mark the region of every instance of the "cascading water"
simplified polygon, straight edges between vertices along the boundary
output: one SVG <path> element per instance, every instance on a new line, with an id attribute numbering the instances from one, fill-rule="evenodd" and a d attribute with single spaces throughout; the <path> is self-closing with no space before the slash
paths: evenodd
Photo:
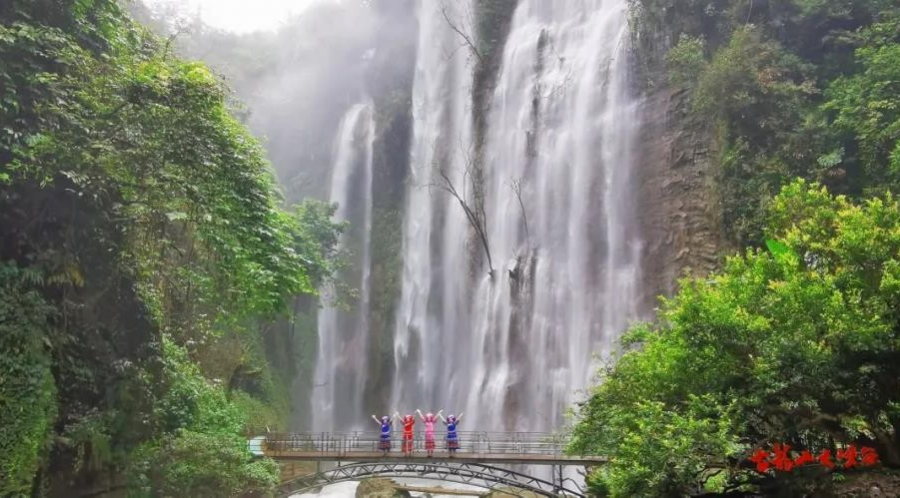
<path id="1" fill-rule="evenodd" d="M 420 0 L 418 48 L 412 104 L 413 134 L 404 222 L 402 285 L 396 309 L 393 353 L 395 365 L 390 409 L 467 412 L 463 428 L 486 430 L 551 431 L 563 425 L 563 413 L 592 379 L 596 355 L 605 355 L 629 321 L 639 316 L 641 238 L 637 226 L 633 152 L 639 127 L 638 103 L 629 90 L 627 0 L 518 0 L 488 108 L 473 110 L 474 64 L 478 58 L 468 43 L 474 30 L 473 1 Z M 335 146 L 331 201 L 339 204 L 337 218 L 351 223 L 341 243 L 356 255 L 345 279 L 361 293 L 351 312 L 327 306 L 319 313 L 319 357 L 315 374 L 313 428 L 323 431 L 369 428 L 366 418 L 373 407 L 363 405 L 369 330 L 367 322 L 370 288 L 374 120 L 371 102 L 352 107 L 342 121 Z M 451 186 L 470 207 L 484 213 L 483 224 L 494 267 L 489 275 L 484 249 L 458 200 L 446 192 Z"/>
<path id="2" fill-rule="evenodd" d="M 395 370 L 393 405 L 397 409 L 464 410 L 479 421 L 478 430 L 555 430 L 576 394 L 590 383 L 595 364 L 593 355 L 609 352 L 612 342 L 637 314 L 640 251 L 631 172 L 638 117 L 628 83 L 627 0 L 521 0 L 516 10 L 489 111 L 483 151 L 484 208 L 489 245 L 497 271 L 487 276 L 487 267 L 470 272 L 470 263 L 481 249 L 457 202 L 434 185 L 441 170 L 471 203 L 478 203 L 471 195 L 473 141 L 471 95 L 473 81 L 470 57 L 458 31 L 471 33 L 469 3 L 423 0 L 420 13 L 419 57 L 414 88 L 414 133 L 409 199 L 406 214 L 403 283 L 395 337 Z"/>
<path id="3" fill-rule="evenodd" d="M 336 220 L 349 222 L 348 230 L 340 241 L 341 247 L 359 248 L 353 251 L 353 265 L 342 276 L 359 290 L 358 301 L 351 311 L 344 311 L 334 306 L 325 306 L 319 311 L 318 322 L 319 354 L 315 372 L 313 426 L 316 430 L 328 431 L 358 428 L 365 417 L 362 397 L 365 380 L 365 361 L 368 344 L 368 326 L 366 318 L 370 294 L 369 276 L 371 271 L 370 250 L 372 215 L 373 152 L 372 146 L 375 135 L 371 103 L 362 103 L 352 106 L 341 121 L 334 149 L 330 202 L 337 204 Z"/>
<path id="4" fill-rule="evenodd" d="M 486 155 L 491 247 L 499 260 L 507 260 L 509 284 L 484 279 L 475 303 L 487 307 L 475 328 L 477 342 L 485 344 L 467 407 L 471 412 L 486 415 L 481 399 L 503 400 L 503 428 L 519 430 L 546 430 L 557 428 L 576 391 L 588 385 L 595 366 L 591 355 L 607 353 L 613 341 L 638 312 L 636 288 L 640 250 L 631 179 L 632 151 L 638 126 L 635 100 L 630 97 L 628 81 L 628 37 L 626 1 L 608 0 L 552 2 L 524 0 L 516 12 L 490 117 Z M 478 359 L 478 348 L 467 353 Z"/>
<path id="5" fill-rule="evenodd" d="M 461 399 L 468 386 L 465 382 L 457 382 L 460 365 L 446 352 L 455 350 L 468 341 L 464 334 L 456 333 L 467 327 L 467 227 L 462 211 L 449 196 L 438 193 L 439 173 L 442 169 L 453 182 L 460 182 L 469 156 L 472 122 L 470 91 L 472 83 L 470 55 L 446 19 L 455 19 L 457 29 L 468 30 L 471 19 L 471 1 L 465 0 L 444 3 L 438 0 L 424 0 L 420 6 L 419 21 L 419 47 L 413 94 L 413 139 L 408 199 L 405 219 L 404 260 L 402 290 L 396 322 L 395 345 L 396 370 L 392 406 L 404 409 L 433 407 L 452 399 Z"/>

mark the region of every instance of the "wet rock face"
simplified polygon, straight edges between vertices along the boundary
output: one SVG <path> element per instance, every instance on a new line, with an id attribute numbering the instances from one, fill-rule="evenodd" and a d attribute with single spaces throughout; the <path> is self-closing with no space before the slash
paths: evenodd
<path id="1" fill-rule="evenodd" d="M 686 92 L 665 87 L 648 95 L 642 106 L 643 129 L 638 154 L 637 174 L 641 199 L 639 218 L 647 245 L 643 253 L 645 304 L 651 308 L 657 304 L 656 295 L 674 295 L 678 279 L 686 274 L 705 275 L 716 267 L 722 250 L 726 249 L 716 185 L 718 151 L 711 131 L 708 126 L 690 112 Z"/>

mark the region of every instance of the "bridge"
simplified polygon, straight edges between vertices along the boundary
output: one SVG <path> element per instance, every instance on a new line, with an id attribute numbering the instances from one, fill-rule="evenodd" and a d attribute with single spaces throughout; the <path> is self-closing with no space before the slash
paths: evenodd
<path id="1" fill-rule="evenodd" d="M 523 433 L 459 432 L 459 449 L 452 454 L 446 448 L 444 433 L 435 433 L 436 448 L 431 457 L 427 454 L 424 434 L 415 433 L 408 452 L 403 451 L 402 432 L 394 432 L 391 451 L 386 454 L 379 448 L 380 432 L 347 432 L 343 433 L 270 433 L 250 441 L 250 450 L 256 454 L 284 462 L 337 462 L 336 467 L 311 473 L 282 483 L 280 496 L 288 496 L 333 484 L 377 476 L 425 479 L 472 485 L 491 490 L 515 488 L 529 491 L 541 496 L 584 496 L 584 492 L 573 480 L 565 478 L 564 467 L 592 467 L 606 463 L 602 456 L 566 455 L 567 438 L 561 434 L 541 433 Z M 552 477 L 545 480 L 499 466 L 548 466 Z"/>

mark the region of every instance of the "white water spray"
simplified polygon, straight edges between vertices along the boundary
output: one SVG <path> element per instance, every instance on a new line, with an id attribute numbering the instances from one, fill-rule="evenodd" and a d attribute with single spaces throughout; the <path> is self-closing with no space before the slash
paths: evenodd
<path id="1" fill-rule="evenodd" d="M 642 247 L 636 226 L 632 154 L 639 125 L 635 102 L 629 91 L 627 6 L 625 0 L 522 0 L 515 13 L 487 120 L 483 173 L 488 236 L 496 272 L 489 278 L 486 267 L 470 273 L 469 262 L 480 249 L 458 205 L 437 189 L 421 187 L 433 182 L 438 167 L 453 172 L 453 183 L 465 188 L 472 145 L 471 109 L 472 63 L 460 40 L 443 17 L 438 0 L 424 0 L 420 14 L 420 43 L 414 102 L 415 130 L 409 205 L 407 213 L 402 295 L 395 344 L 394 407 L 465 411 L 479 421 L 478 430 L 554 431 L 563 423 L 562 415 L 590 381 L 596 366 L 592 355 L 608 353 L 612 343 L 638 313 L 639 260 Z M 467 2 L 452 2 L 458 29 L 471 33 Z"/>
<path id="2" fill-rule="evenodd" d="M 445 18 L 454 19 L 459 30 L 471 30 L 471 2 L 467 0 L 446 3 L 436 0 L 425 0 L 420 7 L 419 51 L 413 94 L 413 139 L 407 209 L 405 219 L 403 286 L 396 319 L 395 348 L 396 369 L 392 405 L 405 411 L 420 407 L 426 410 L 452 399 L 461 399 L 469 386 L 455 381 L 460 366 L 451 353 L 468 341 L 463 331 L 468 325 L 467 237 L 468 229 L 463 213 L 455 201 L 434 187 L 442 168 L 454 182 L 462 182 L 471 141 L 472 120 L 470 95 L 472 82 L 471 55 Z"/>
<path id="3" fill-rule="evenodd" d="M 596 355 L 604 355 L 639 311 L 641 242 L 638 226 L 633 154 L 639 129 L 638 104 L 630 92 L 627 0 L 520 0 L 505 47 L 488 109 L 481 109 L 486 124 L 482 150 L 477 150 L 472 103 L 474 55 L 461 33 L 474 36 L 473 1 L 420 0 L 419 37 L 412 108 L 413 130 L 404 221 L 402 285 L 395 316 L 391 410 L 467 412 L 462 430 L 552 431 L 561 427 L 565 411 L 592 380 Z M 341 242 L 358 250 L 350 283 L 360 288 L 360 301 L 349 314 L 326 307 L 319 315 L 320 346 L 314 400 L 314 429 L 343 431 L 363 427 L 372 407 L 362 406 L 367 353 L 372 191 L 372 144 L 375 135 L 370 104 L 355 106 L 343 120 L 336 146 L 331 200 L 340 204 L 338 217 L 356 226 Z M 479 165 L 484 197 L 485 226 L 495 272 L 490 276 L 480 243 L 457 201 L 435 186 L 442 170 L 471 206 L 479 207 L 473 195 L 473 174 Z"/>
<path id="4" fill-rule="evenodd" d="M 359 290 L 359 297 L 351 311 L 346 312 L 333 306 L 325 306 L 319 311 L 318 320 L 319 349 L 313 397 L 313 428 L 325 431 L 358 428 L 365 418 L 362 402 L 366 371 L 366 352 L 369 345 L 367 315 L 370 294 L 372 203 L 374 122 L 371 102 L 354 105 L 342 119 L 335 145 L 330 200 L 338 205 L 336 220 L 349 222 L 348 230 L 341 239 L 341 247 L 360 248 L 354 251 L 353 265 L 343 276 Z"/>

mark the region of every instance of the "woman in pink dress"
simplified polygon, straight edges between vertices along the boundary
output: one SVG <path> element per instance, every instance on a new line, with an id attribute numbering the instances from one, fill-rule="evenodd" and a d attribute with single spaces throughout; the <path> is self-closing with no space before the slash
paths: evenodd
<path id="1" fill-rule="evenodd" d="M 432 457 L 436 446 L 435 441 L 435 433 L 434 428 L 437 418 L 434 414 L 430 413 L 423 415 L 421 411 L 417 409 L 416 411 L 423 422 L 425 427 L 425 447 L 429 458 Z M 438 414 L 439 415 L 442 413 L 442 409 Z"/>

